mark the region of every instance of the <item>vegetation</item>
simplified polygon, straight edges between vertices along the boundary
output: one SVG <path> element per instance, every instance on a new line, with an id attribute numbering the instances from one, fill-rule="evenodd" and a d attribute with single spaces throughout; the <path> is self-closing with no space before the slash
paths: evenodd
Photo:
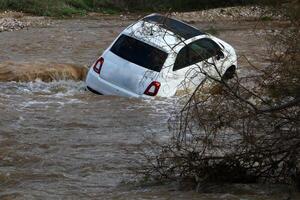
<path id="1" fill-rule="evenodd" d="M 296 185 L 300 191 L 300 95 L 300 56 L 300 33 L 299 29 L 300 23 L 300 7 L 297 1 L 293 1 L 287 4 L 280 4 L 280 10 L 276 7 L 273 12 L 281 12 L 287 19 L 285 27 L 271 33 L 266 30 L 266 34 L 269 42 L 269 49 L 270 65 L 264 69 L 258 69 L 254 65 L 252 73 L 242 77 L 236 76 L 230 80 L 225 80 L 221 77 L 216 78 L 204 70 L 206 65 L 213 66 L 217 70 L 215 63 L 204 63 L 204 68 L 201 64 L 194 77 L 203 74 L 207 77 L 188 98 L 180 112 L 175 113 L 170 119 L 170 127 L 173 135 L 169 141 L 165 142 L 158 141 L 153 138 L 148 138 L 144 141 L 149 145 L 141 152 L 147 162 L 142 164 L 140 172 L 148 178 L 163 181 L 168 180 L 182 182 L 188 181 L 199 191 L 205 191 L 205 187 L 217 183 L 255 183 L 260 182 L 283 183 Z"/>
<path id="2" fill-rule="evenodd" d="M 126 0 L 59 0 L 0 0 L 0 10 L 10 10 L 26 12 L 38 15 L 51 16 L 58 16 L 83 15 L 87 12 L 91 11 L 96 12 L 102 12 L 111 13 L 127 11 L 133 12 L 144 11 L 164 11 L 173 10 L 180 11 L 193 10 L 197 10 L 215 7 L 226 6 L 239 5 L 243 5 L 250 4 L 256 2 L 256 0 L 233 0 L 229 1 L 215 0 Z"/>

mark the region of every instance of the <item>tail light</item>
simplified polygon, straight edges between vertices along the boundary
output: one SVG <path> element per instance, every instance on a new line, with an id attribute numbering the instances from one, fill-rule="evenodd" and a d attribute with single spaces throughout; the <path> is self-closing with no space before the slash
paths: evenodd
<path id="1" fill-rule="evenodd" d="M 104 62 L 104 58 L 102 57 L 100 57 L 96 62 L 93 67 L 93 69 L 96 73 L 100 74 L 100 72 Z"/>
<path id="2" fill-rule="evenodd" d="M 161 84 L 159 82 L 155 81 L 153 81 L 147 88 L 144 93 L 146 95 L 152 96 L 156 96 L 160 88 Z"/>

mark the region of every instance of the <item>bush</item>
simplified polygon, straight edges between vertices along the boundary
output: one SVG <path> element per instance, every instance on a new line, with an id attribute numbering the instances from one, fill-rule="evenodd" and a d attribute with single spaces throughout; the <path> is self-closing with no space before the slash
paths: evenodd
<path id="1" fill-rule="evenodd" d="M 240 78 L 236 76 L 231 81 L 224 81 L 221 76 L 217 79 L 208 75 L 204 71 L 205 67 L 199 65 L 195 76 L 205 74 L 206 78 L 189 97 L 180 111 L 170 118 L 170 125 L 173 135 L 169 141 L 162 143 L 152 138 L 148 138 L 145 142 L 149 145 L 141 152 L 147 162 L 142 164 L 140 172 L 146 176 L 162 181 L 167 180 L 174 180 L 178 181 L 189 180 L 199 190 L 208 183 L 250 183 L 262 181 L 264 182 L 294 184 L 299 186 L 300 172 L 300 123 L 299 119 L 300 113 L 300 99 L 299 94 L 300 88 L 299 63 L 300 45 L 299 16 L 295 13 L 300 13 L 299 6 L 292 3 L 286 5 L 285 9 L 281 9 L 282 15 L 286 15 L 288 24 L 279 33 L 269 33 L 270 48 L 269 52 L 272 59 L 270 66 L 251 77 Z M 204 63 L 204 65 L 210 65 L 215 63 Z"/>

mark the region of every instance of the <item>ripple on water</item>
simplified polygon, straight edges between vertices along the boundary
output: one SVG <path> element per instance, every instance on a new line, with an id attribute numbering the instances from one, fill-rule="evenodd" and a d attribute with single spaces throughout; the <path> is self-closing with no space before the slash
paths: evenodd
<path id="1" fill-rule="evenodd" d="M 11 152 L 10 157 L 11 161 L 5 161 L 7 166 L 0 166 L 0 172 L 9 172 L 18 176 L 9 176 L 19 185 L 16 191 L 22 194 L 22 198 L 43 197 L 50 198 L 71 193 L 71 197 L 82 196 L 99 196 L 104 191 L 115 187 L 126 177 L 132 177 L 132 173 L 128 170 L 131 165 L 128 159 L 135 156 L 135 148 L 143 139 L 142 134 L 147 133 L 150 127 L 156 129 L 152 131 L 166 130 L 164 124 L 167 118 L 167 105 L 173 105 L 166 100 L 144 100 L 120 97 L 96 95 L 85 90 L 85 83 L 80 81 L 57 81 L 46 83 L 37 79 L 35 82 L 5 82 L 0 84 L 1 95 L 0 106 L 4 108 L 0 117 L 0 138 L 10 135 L 13 139 L 9 149 L 2 148 L 2 150 Z M 7 184 L 4 188 L 10 193 L 15 192 L 14 187 Z M 54 174 L 59 175 L 63 174 L 63 178 L 57 178 Z M 8 130 L 7 134 L 2 130 Z"/>
<path id="2" fill-rule="evenodd" d="M 131 170 L 140 157 L 137 151 L 146 135 L 152 134 L 162 140 L 167 140 L 169 136 L 167 121 L 174 109 L 179 109 L 177 98 L 139 99 L 110 96 L 104 96 L 96 95 L 85 90 L 85 83 L 81 81 L 56 81 L 48 83 L 38 80 L 34 82 L 23 83 L 11 82 L 0 83 L 0 105 L 2 112 L 0 116 L 0 160 L 0 198 L 23 199 L 143 199 L 232 199 L 236 198 L 255 199 L 257 194 L 250 195 L 230 194 L 226 191 L 220 194 L 199 194 L 192 192 L 178 192 L 165 186 L 161 186 L 154 188 L 139 188 L 128 185 L 122 185 L 122 181 L 135 180 L 135 175 Z M 267 196 L 265 199 L 272 199 Z"/>
<path id="3" fill-rule="evenodd" d="M 85 83 L 82 81 L 63 80 L 59 81 L 48 82 L 44 82 L 39 79 L 34 80 L 36 81 L 30 82 L 2 82 L 0 86 L 1 92 L 2 90 L 2 95 L 24 95 L 28 94 L 37 95 L 56 95 L 57 97 L 61 96 L 65 96 L 69 95 L 70 96 L 85 91 L 85 87 L 86 87 Z"/>

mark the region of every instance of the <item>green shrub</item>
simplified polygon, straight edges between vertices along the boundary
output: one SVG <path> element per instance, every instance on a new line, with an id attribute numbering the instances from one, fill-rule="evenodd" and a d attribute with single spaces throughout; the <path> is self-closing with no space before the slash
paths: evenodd
<path id="1" fill-rule="evenodd" d="M 73 7 L 77 9 L 83 9 L 87 10 L 91 9 L 89 7 L 84 0 L 66 0 L 65 3 L 66 4 L 70 6 L 71 7 Z"/>

